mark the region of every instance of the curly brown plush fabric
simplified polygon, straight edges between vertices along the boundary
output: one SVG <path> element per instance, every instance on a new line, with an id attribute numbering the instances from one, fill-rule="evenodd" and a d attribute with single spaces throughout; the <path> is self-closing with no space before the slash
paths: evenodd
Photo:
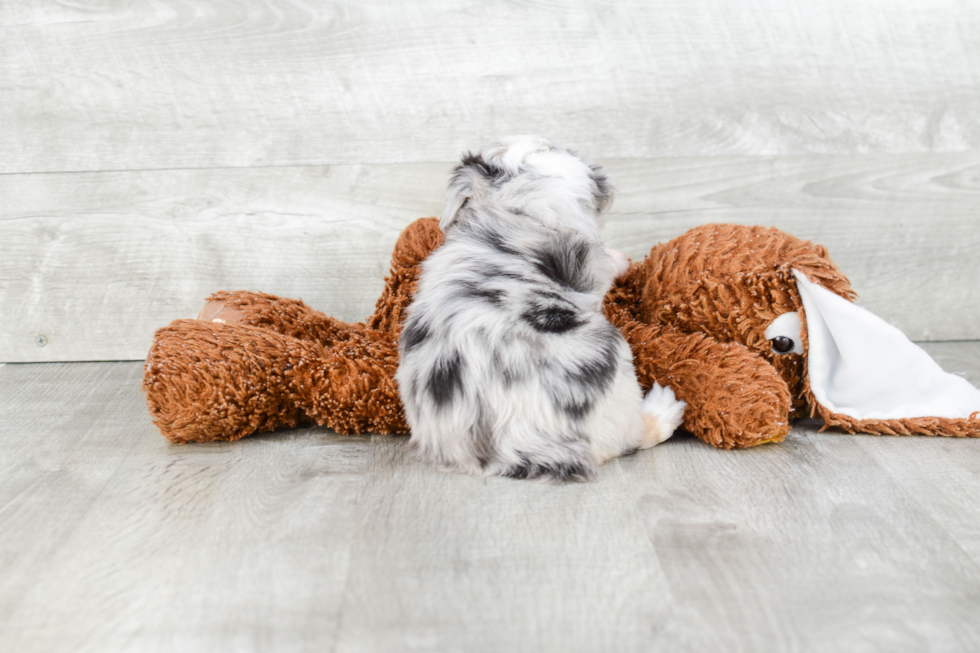
<path id="1" fill-rule="evenodd" d="M 776 354 L 765 337 L 766 327 L 780 314 L 798 310 L 805 327 L 805 315 L 792 269 L 849 301 L 856 297 L 847 279 L 832 262 L 824 248 L 771 228 L 708 224 L 653 248 L 645 260 L 634 264 L 607 296 L 605 309 L 610 321 L 621 329 L 632 348 L 638 377 L 645 389 L 656 381 L 671 388 L 687 405 L 683 427 L 717 448 L 741 448 L 783 440 L 790 429 L 790 418 L 815 415 L 850 432 L 980 436 L 980 413 L 967 421 L 924 417 L 911 420 L 861 421 L 830 413 L 816 403 L 809 388 L 804 355 Z M 147 360 L 143 385 L 151 415 L 163 434 L 174 442 L 228 440 L 311 421 L 344 433 L 408 431 L 393 378 L 397 367 L 397 343 L 404 314 L 414 291 L 420 262 L 443 241 L 435 218 L 414 221 L 401 235 L 394 250 L 391 269 L 373 315 L 363 323 L 348 324 L 329 317 L 298 301 L 257 293 L 237 292 L 212 294 L 198 320 L 180 320 L 157 332 Z"/>
<path id="2" fill-rule="evenodd" d="M 151 416 L 162 433 L 176 443 L 237 439 L 252 434 L 313 422 L 345 434 L 368 432 L 385 434 L 408 432 L 394 377 L 397 366 L 397 343 L 404 311 L 415 289 L 418 264 L 443 241 L 436 218 L 414 222 L 398 239 L 390 273 L 372 316 L 364 323 L 347 324 L 310 308 L 301 301 L 252 292 L 219 292 L 210 297 L 198 320 L 179 320 L 157 332 L 146 362 L 143 386 Z"/>
<path id="3" fill-rule="evenodd" d="M 792 270 L 796 269 L 842 297 L 852 301 L 855 295 L 847 279 L 832 262 L 823 247 L 771 228 L 711 223 L 691 230 L 671 241 L 655 246 L 645 260 L 633 266 L 628 276 L 607 297 L 607 315 L 625 334 L 632 347 L 641 383 L 647 388 L 654 380 L 673 388 L 679 399 L 689 402 L 683 427 L 713 445 L 725 448 L 746 447 L 784 439 L 790 428 L 790 419 L 806 416 L 810 409 L 803 391 L 804 359 L 800 355 L 776 355 L 764 334 L 768 324 L 783 313 L 802 309 Z"/>

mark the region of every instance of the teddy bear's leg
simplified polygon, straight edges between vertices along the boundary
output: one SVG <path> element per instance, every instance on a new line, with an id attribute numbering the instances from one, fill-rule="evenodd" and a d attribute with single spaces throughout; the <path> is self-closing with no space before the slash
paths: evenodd
<path id="1" fill-rule="evenodd" d="M 362 335 L 356 335 L 342 346 L 326 350 L 321 359 L 300 361 L 294 375 L 301 381 L 296 387 L 296 393 L 305 414 L 319 424 L 345 434 L 369 432 L 384 434 L 409 432 L 395 379 L 398 362 L 397 341 L 380 332 L 369 330 Z"/>
<path id="2" fill-rule="evenodd" d="M 315 311 L 299 301 L 261 293 L 220 292 L 211 296 L 197 320 L 182 320 L 158 331 L 147 359 L 143 385 L 151 415 L 163 434 L 174 442 L 234 440 L 253 433 L 294 426 L 306 419 L 343 433 L 408 431 L 394 378 L 397 367 L 397 341 L 404 310 L 411 300 L 421 262 L 443 241 L 436 218 L 414 221 L 399 237 L 392 259 L 392 269 L 369 325 L 345 323 Z"/>
<path id="3" fill-rule="evenodd" d="M 142 387 L 152 419 L 164 436 L 176 443 L 236 440 L 254 433 L 295 426 L 302 421 L 303 413 L 290 390 L 286 372 L 294 355 L 286 346 L 286 338 L 278 334 L 248 326 L 211 323 L 195 320 L 179 320 L 157 331 L 145 363 Z"/>
<path id="4" fill-rule="evenodd" d="M 165 437 L 177 443 L 240 439 L 245 436 L 314 421 L 342 433 L 370 432 L 408 432 L 394 380 L 398 356 L 393 342 L 374 336 L 359 338 L 332 350 L 312 341 L 296 339 L 256 327 L 182 319 L 157 332 L 145 365 L 143 387 L 152 418 Z"/>
<path id="5" fill-rule="evenodd" d="M 208 297 L 197 319 L 217 323 L 250 325 L 300 339 L 315 340 L 328 347 L 347 341 L 352 333 L 360 333 L 366 328 L 387 332 L 397 338 L 403 319 L 403 312 L 410 302 L 415 289 L 420 264 L 444 240 L 436 218 L 423 218 L 414 221 L 402 231 L 396 243 L 392 257 L 391 269 L 373 314 L 366 325 L 361 323 L 346 323 L 314 310 L 301 301 L 257 292 L 218 292 Z"/>
<path id="6" fill-rule="evenodd" d="M 622 330 L 633 350 L 638 379 L 646 391 L 655 381 L 674 390 L 677 398 L 687 402 L 683 426 L 702 440 L 720 448 L 742 448 L 783 440 L 790 429 L 789 416 L 791 401 L 789 389 L 773 367 L 762 358 L 738 343 L 720 343 L 705 334 L 686 334 L 670 326 L 650 326 L 634 322 Z"/>

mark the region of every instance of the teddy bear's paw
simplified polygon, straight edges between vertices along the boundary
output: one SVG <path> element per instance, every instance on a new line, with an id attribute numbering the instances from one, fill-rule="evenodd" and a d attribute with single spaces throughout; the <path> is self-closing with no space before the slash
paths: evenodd
<path id="1" fill-rule="evenodd" d="M 687 406 L 686 402 L 677 399 L 674 392 L 671 388 L 662 386 L 655 382 L 643 401 L 642 412 L 645 436 L 640 448 L 644 449 L 652 447 L 670 438 L 683 421 L 684 411 Z"/>
<path id="2" fill-rule="evenodd" d="M 235 307 L 229 305 L 223 300 L 211 300 L 204 306 L 199 314 L 197 319 L 203 321 L 224 324 L 241 324 L 245 323 L 245 317 L 243 312 Z"/>

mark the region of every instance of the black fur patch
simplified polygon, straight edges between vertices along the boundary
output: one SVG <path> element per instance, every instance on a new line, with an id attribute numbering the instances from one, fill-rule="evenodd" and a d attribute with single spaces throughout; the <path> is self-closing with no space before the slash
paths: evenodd
<path id="1" fill-rule="evenodd" d="M 423 343 L 429 338 L 431 334 L 426 324 L 418 319 L 408 319 L 401 334 L 401 341 L 406 352 L 411 351 Z"/>
<path id="2" fill-rule="evenodd" d="M 568 373 L 569 380 L 583 388 L 588 393 L 601 393 L 606 389 L 613 379 L 618 368 L 618 362 L 616 354 L 619 332 L 612 326 L 608 324 L 610 330 L 603 334 L 606 338 L 597 359 L 586 361 Z"/>
<path id="3" fill-rule="evenodd" d="M 586 416 L 593 408 L 595 398 L 603 394 L 613 380 L 618 369 L 617 342 L 619 334 L 615 327 L 605 324 L 603 330 L 597 334 L 605 339 L 598 348 L 598 358 L 581 362 L 577 367 L 567 372 L 567 376 L 575 390 L 571 395 L 553 396 L 553 400 L 557 408 L 572 418 L 580 419 Z"/>
<path id="4" fill-rule="evenodd" d="M 592 473 L 584 464 L 580 463 L 559 462 L 540 464 L 531 461 L 525 456 L 521 455 L 521 463 L 507 470 L 503 475 L 510 478 L 521 479 L 532 479 L 544 477 L 563 482 L 570 481 L 586 481 L 591 479 Z"/>
<path id="5" fill-rule="evenodd" d="M 483 469 L 492 461 L 494 449 L 493 444 L 493 429 L 492 431 L 493 420 L 492 415 L 486 410 L 482 404 L 478 402 L 477 413 L 477 421 L 471 429 L 471 435 L 473 452 Z"/>
<path id="6" fill-rule="evenodd" d="M 499 289 L 486 288 L 475 282 L 466 281 L 459 283 L 461 297 L 480 299 L 486 301 L 495 306 L 499 306 L 503 303 L 504 291 Z"/>
<path id="7" fill-rule="evenodd" d="M 515 383 L 523 381 L 525 377 L 521 370 L 512 368 L 505 365 L 501 358 L 500 354 L 498 350 L 494 350 L 491 355 L 491 365 L 494 371 L 500 375 L 504 382 L 505 387 L 510 387 Z"/>
<path id="8" fill-rule="evenodd" d="M 566 333 L 584 324 L 573 309 L 561 305 L 536 303 L 529 306 L 521 316 L 532 328 L 543 333 Z"/>
<path id="9" fill-rule="evenodd" d="M 587 264 L 590 252 L 590 245 L 585 241 L 570 239 L 563 239 L 555 242 L 550 248 L 533 252 L 533 264 L 538 271 L 549 279 L 566 288 L 579 292 L 589 292 L 593 290 L 592 278 L 588 273 Z"/>
<path id="10" fill-rule="evenodd" d="M 471 153 L 467 153 L 463 156 L 459 170 L 468 167 L 473 169 L 493 184 L 500 184 L 507 176 L 506 171 L 491 164 L 482 159 L 480 155 Z"/>
<path id="11" fill-rule="evenodd" d="M 461 393 L 463 385 L 462 380 L 463 362 L 459 352 L 453 352 L 450 356 L 437 362 L 430 375 L 427 384 L 427 389 L 437 407 L 443 408 L 451 404 L 457 393 Z"/>
<path id="12" fill-rule="evenodd" d="M 519 251 L 509 246 L 504 240 L 500 234 L 490 230 L 479 232 L 478 238 L 488 244 L 495 250 L 503 254 L 510 256 L 521 256 Z"/>
<path id="13" fill-rule="evenodd" d="M 485 277 L 489 279 L 497 277 L 511 279 L 526 284 L 534 283 L 531 279 L 520 274 L 509 271 L 495 265 L 486 265 L 478 271 Z"/>
<path id="14" fill-rule="evenodd" d="M 567 402 L 560 402 L 559 407 L 561 410 L 574 419 L 581 419 L 592 409 L 592 402 L 587 399 L 580 402 L 575 401 Z"/>
<path id="15" fill-rule="evenodd" d="M 557 300 L 562 301 L 566 301 L 566 299 L 561 293 L 544 290 L 539 290 L 534 293 L 539 297 Z"/>

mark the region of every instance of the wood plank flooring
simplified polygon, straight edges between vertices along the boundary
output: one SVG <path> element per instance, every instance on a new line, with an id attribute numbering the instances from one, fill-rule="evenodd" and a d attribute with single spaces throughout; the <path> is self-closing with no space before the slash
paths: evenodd
<path id="1" fill-rule="evenodd" d="M 558 486 L 448 474 L 405 457 L 405 437 L 341 437 L 322 429 L 299 429 L 219 445 L 169 445 L 150 424 L 139 389 L 141 363 L 11 364 L 0 368 L 0 646 L 5 651 L 647 651 L 972 651 L 980 647 L 980 507 L 980 440 L 846 436 L 800 422 L 785 443 L 739 452 L 716 451 L 684 433 L 647 452 L 610 462 L 593 483 Z M 939 363 L 980 385 L 980 342 L 925 344 Z"/>

